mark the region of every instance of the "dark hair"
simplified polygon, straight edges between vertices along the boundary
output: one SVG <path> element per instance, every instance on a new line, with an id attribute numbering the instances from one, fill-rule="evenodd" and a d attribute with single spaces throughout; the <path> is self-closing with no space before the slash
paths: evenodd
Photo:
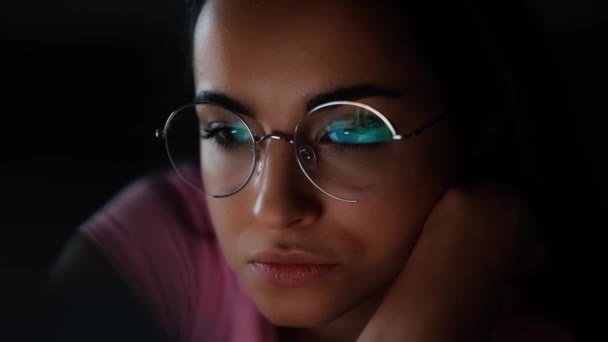
<path id="1" fill-rule="evenodd" d="M 581 153 L 584 149 L 576 135 L 579 130 L 572 124 L 574 116 L 566 87 L 539 21 L 523 4 L 515 0 L 485 1 L 464 0 L 406 1 L 388 0 L 398 8 L 398 14 L 407 18 L 404 22 L 408 36 L 438 80 L 463 149 L 470 151 L 466 175 L 469 180 L 486 179 L 505 183 L 513 187 L 527 199 L 535 214 L 539 229 L 548 244 L 551 260 L 546 271 L 528 285 L 528 290 L 543 301 L 545 305 L 576 325 L 585 324 L 577 314 L 582 308 L 579 298 L 562 296 L 564 292 L 575 293 L 583 292 L 581 285 L 589 275 L 582 268 L 586 241 L 583 230 L 592 226 L 595 218 L 589 212 L 600 212 L 599 190 L 594 194 L 589 194 L 589 189 L 597 189 L 597 175 L 593 175 L 589 160 Z M 191 37 L 204 0 L 187 0 L 189 12 L 189 31 Z M 496 127 L 495 131 L 486 132 L 492 127 Z"/>

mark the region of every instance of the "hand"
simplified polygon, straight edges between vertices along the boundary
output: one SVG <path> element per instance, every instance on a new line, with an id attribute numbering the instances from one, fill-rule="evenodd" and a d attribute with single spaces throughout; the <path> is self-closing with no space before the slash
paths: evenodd
<path id="1" fill-rule="evenodd" d="M 426 221 L 412 254 L 378 309 L 366 326 L 358 341 L 414 341 L 418 342 L 477 341 L 486 341 L 492 332 L 494 318 L 512 276 L 519 266 L 530 237 L 532 219 L 526 205 L 515 193 L 504 187 L 488 184 L 476 184 L 450 188 L 433 208 Z"/>

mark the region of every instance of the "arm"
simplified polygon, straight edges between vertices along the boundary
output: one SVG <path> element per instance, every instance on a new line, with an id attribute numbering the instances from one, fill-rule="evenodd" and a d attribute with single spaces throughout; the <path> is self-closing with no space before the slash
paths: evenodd
<path id="1" fill-rule="evenodd" d="M 466 341 L 489 341 L 493 329 L 495 317 L 514 269 L 517 265 L 530 220 L 527 210 L 518 197 L 507 189 L 490 186 L 470 186 L 449 189 L 427 218 L 423 231 L 409 260 L 381 305 L 364 330 L 358 341 L 412 341 L 431 342 Z"/>

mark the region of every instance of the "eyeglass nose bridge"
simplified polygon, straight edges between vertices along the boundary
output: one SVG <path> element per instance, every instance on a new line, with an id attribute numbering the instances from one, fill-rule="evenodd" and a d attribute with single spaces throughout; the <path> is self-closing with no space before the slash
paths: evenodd
<path id="1" fill-rule="evenodd" d="M 256 145 L 261 143 L 266 140 L 270 139 L 271 140 L 275 140 L 284 141 L 289 143 L 293 145 L 294 143 L 294 139 L 290 139 L 284 136 L 275 133 L 273 134 L 268 134 L 261 137 L 260 137 L 254 141 Z"/>
<path id="2" fill-rule="evenodd" d="M 301 170 L 309 181 L 322 192 L 332 198 L 349 203 L 357 203 L 359 200 L 354 200 L 344 199 L 331 194 L 319 187 L 305 170 L 303 162 L 300 158 L 299 153 L 304 153 L 305 155 L 303 158 L 308 162 L 312 162 L 316 163 L 317 157 L 313 149 L 310 146 L 306 145 L 296 152 L 296 158 Z M 294 140 L 275 133 L 276 134 L 268 134 L 254 140 L 254 145 L 256 146 L 266 140 L 275 140 L 287 142 L 295 146 Z M 256 147 L 256 157 L 254 170 L 257 169 L 258 176 L 263 170 L 265 162 L 261 160 L 261 156 L 258 152 Z M 252 171 L 252 174 L 257 171 Z"/>
<path id="3" fill-rule="evenodd" d="M 272 140 L 283 141 L 291 144 L 292 145 L 294 144 L 294 140 L 282 135 L 275 133 L 267 134 L 254 140 L 254 144 L 256 147 L 256 160 L 255 158 L 256 167 L 255 165 L 256 172 L 259 176 L 263 170 L 265 162 L 261 160 L 261 155 L 257 149 L 257 145 L 262 143 L 266 140 Z"/>

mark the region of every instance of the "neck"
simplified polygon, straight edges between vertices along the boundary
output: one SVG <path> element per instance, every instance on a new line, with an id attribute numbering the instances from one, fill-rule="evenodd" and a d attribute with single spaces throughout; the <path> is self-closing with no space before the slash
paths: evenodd
<path id="1" fill-rule="evenodd" d="M 321 326 L 309 328 L 279 328 L 279 341 L 308 342 L 355 342 L 378 307 L 384 295 L 385 291 L 379 291 L 371 297 L 352 308 L 336 319 Z"/>

